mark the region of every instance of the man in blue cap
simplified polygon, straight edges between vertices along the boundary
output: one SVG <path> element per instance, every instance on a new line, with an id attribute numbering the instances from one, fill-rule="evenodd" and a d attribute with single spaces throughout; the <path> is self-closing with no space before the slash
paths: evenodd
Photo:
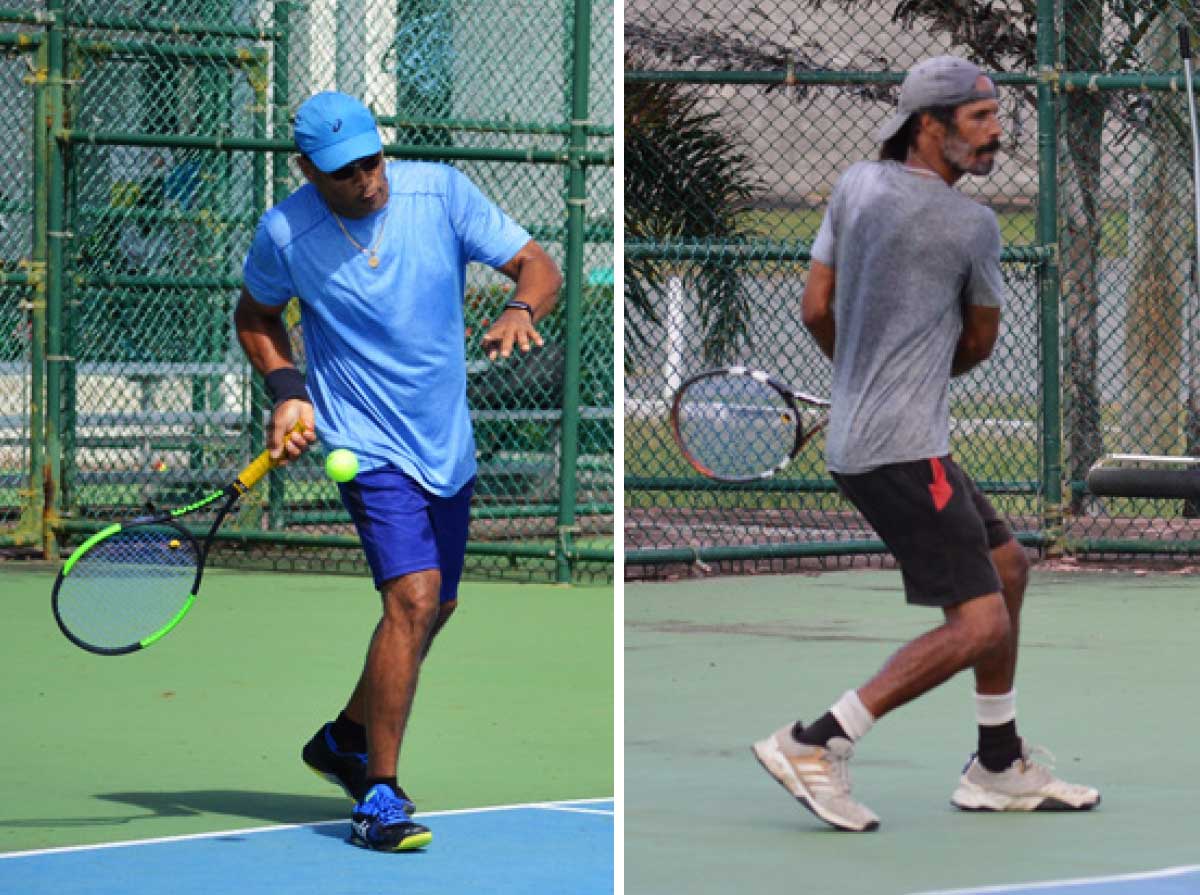
<path id="1" fill-rule="evenodd" d="M 374 850 L 401 851 L 427 846 L 433 834 L 411 818 L 414 806 L 396 780 L 399 752 L 423 657 L 457 605 L 457 587 L 463 566 L 475 465 L 474 441 L 467 405 L 463 305 L 466 265 L 476 260 L 512 278 L 517 288 L 483 338 L 483 349 L 492 360 L 543 343 L 535 326 L 554 306 L 562 278 L 556 264 L 530 236 L 462 174 L 446 164 L 385 162 L 374 116 L 358 99 L 328 91 L 309 98 L 296 113 L 294 135 L 306 184 L 262 216 L 244 266 L 244 285 L 234 318 L 238 337 L 252 365 L 263 375 L 274 403 L 267 448 L 284 462 L 297 458 L 320 437 L 327 449 L 347 448 L 359 459 L 356 478 L 339 485 L 343 502 L 353 519 L 382 601 L 382 617 L 373 633 L 360 679 L 339 718 L 323 726 L 303 749 L 302 758 L 316 773 L 342 786 L 355 801 L 350 841 Z M 293 295 L 301 304 L 307 371 L 296 369 L 281 314 Z"/>

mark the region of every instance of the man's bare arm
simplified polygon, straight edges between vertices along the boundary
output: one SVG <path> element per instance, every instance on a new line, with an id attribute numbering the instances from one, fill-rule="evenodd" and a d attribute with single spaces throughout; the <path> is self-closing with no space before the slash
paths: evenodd
<path id="1" fill-rule="evenodd" d="M 999 333 L 999 325 L 1001 313 L 999 308 L 974 305 L 965 305 L 963 311 L 963 326 L 952 361 L 951 376 L 959 376 L 971 370 L 989 358 L 992 352 Z"/>
<path id="2" fill-rule="evenodd" d="M 252 366 L 263 375 L 285 368 L 295 368 L 295 363 L 282 317 L 285 306 L 276 307 L 258 303 L 244 287 L 234 314 L 235 327 L 238 339 Z M 315 425 L 312 404 L 306 400 L 294 399 L 281 402 L 274 408 L 267 436 L 267 447 L 271 455 L 284 463 L 297 458 L 316 441 Z M 302 431 L 290 432 L 297 421 L 304 423 Z"/>
<path id="3" fill-rule="evenodd" d="M 835 277 L 834 269 L 820 262 L 812 261 L 802 301 L 802 322 L 827 357 L 833 358 L 836 333 L 834 311 Z"/>
<path id="4" fill-rule="evenodd" d="M 531 313 L 518 308 L 504 310 L 482 338 L 482 346 L 489 359 L 509 356 L 514 347 L 526 352 L 534 345 L 543 345 L 543 339 L 534 326 L 554 308 L 563 279 L 557 265 L 536 241 L 530 240 L 517 254 L 498 270 L 514 281 L 517 287 L 512 299 L 529 305 Z"/>

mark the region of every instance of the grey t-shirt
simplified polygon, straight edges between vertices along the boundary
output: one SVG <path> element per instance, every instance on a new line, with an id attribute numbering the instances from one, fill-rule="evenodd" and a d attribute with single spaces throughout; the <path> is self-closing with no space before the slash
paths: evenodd
<path id="1" fill-rule="evenodd" d="M 848 474 L 862 473 L 883 465 L 945 455 L 949 452 L 948 388 L 953 354 L 962 329 L 962 305 L 1002 306 L 1003 282 L 999 266 L 1001 237 L 994 213 L 931 174 L 919 173 L 896 162 L 861 162 L 848 169 L 837 184 L 811 253 L 813 258 L 835 269 L 834 311 L 836 339 L 826 457 L 830 470 Z"/>

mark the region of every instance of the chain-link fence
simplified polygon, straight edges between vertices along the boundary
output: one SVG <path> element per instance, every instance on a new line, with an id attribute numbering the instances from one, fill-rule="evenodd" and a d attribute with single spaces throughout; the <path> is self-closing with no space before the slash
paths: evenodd
<path id="1" fill-rule="evenodd" d="M 976 60 L 1000 84 L 1004 147 L 992 176 L 962 180 L 958 186 L 996 211 L 1004 241 L 1005 309 L 1000 342 L 988 363 L 951 384 L 952 449 L 1027 544 L 1050 551 L 1188 554 L 1200 549 L 1192 509 L 1179 501 L 1100 499 L 1086 492 L 1085 473 L 1105 452 L 1196 456 L 1200 451 L 1200 380 L 1189 120 L 1176 27 L 1200 25 L 1193 5 L 1080 0 L 945 3 L 934 0 L 755 2 L 748 0 L 630 0 L 625 16 L 625 539 L 627 567 L 636 575 L 673 563 L 722 561 L 733 567 L 783 567 L 804 557 L 878 556 L 883 546 L 827 478 L 820 440 L 768 484 L 748 486 L 715 485 L 691 471 L 671 442 L 667 417 L 670 394 L 687 375 L 729 361 L 764 368 L 806 392 L 828 390 L 830 367 L 799 322 L 811 247 L 833 184 L 850 163 L 877 156 L 873 134 L 892 112 L 905 71 L 922 58 L 950 52 Z"/>
<path id="2" fill-rule="evenodd" d="M 454 163 L 532 233 L 561 265 L 567 282 L 558 308 L 542 327 L 549 346 L 534 359 L 490 366 L 479 349 L 480 336 L 511 290 L 511 282 L 484 267 L 471 266 L 465 303 L 469 390 L 479 445 L 479 476 L 468 571 L 569 579 L 611 575 L 613 548 L 612 4 L 604 0 L 545 0 L 521 5 L 462 0 L 88 0 L 48 0 L 0 10 L 0 106 L 9 125 L 0 140 L 0 545 L 52 554 L 113 518 L 184 504 L 231 477 L 262 446 L 266 399 L 233 337 L 231 312 L 239 290 L 241 265 L 258 217 L 302 183 L 290 137 L 295 107 L 316 91 L 336 89 L 359 96 L 375 111 L 389 156 Z M 365 569 L 336 491 L 314 453 L 256 490 L 224 533 L 219 558 L 265 565 Z M 299 312 L 293 304 L 286 317 L 299 348 Z"/>

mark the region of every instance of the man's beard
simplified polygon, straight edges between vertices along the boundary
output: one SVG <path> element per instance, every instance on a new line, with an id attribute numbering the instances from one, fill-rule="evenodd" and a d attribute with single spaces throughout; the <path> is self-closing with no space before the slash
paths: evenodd
<path id="1" fill-rule="evenodd" d="M 979 149 L 978 153 L 989 152 L 993 155 L 985 159 L 972 152 L 970 144 L 955 131 L 947 134 L 942 150 L 945 161 L 957 175 L 971 174 L 979 176 L 990 174 L 995 164 L 995 153 L 999 148 L 998 142 L 987 144 Z"/>

